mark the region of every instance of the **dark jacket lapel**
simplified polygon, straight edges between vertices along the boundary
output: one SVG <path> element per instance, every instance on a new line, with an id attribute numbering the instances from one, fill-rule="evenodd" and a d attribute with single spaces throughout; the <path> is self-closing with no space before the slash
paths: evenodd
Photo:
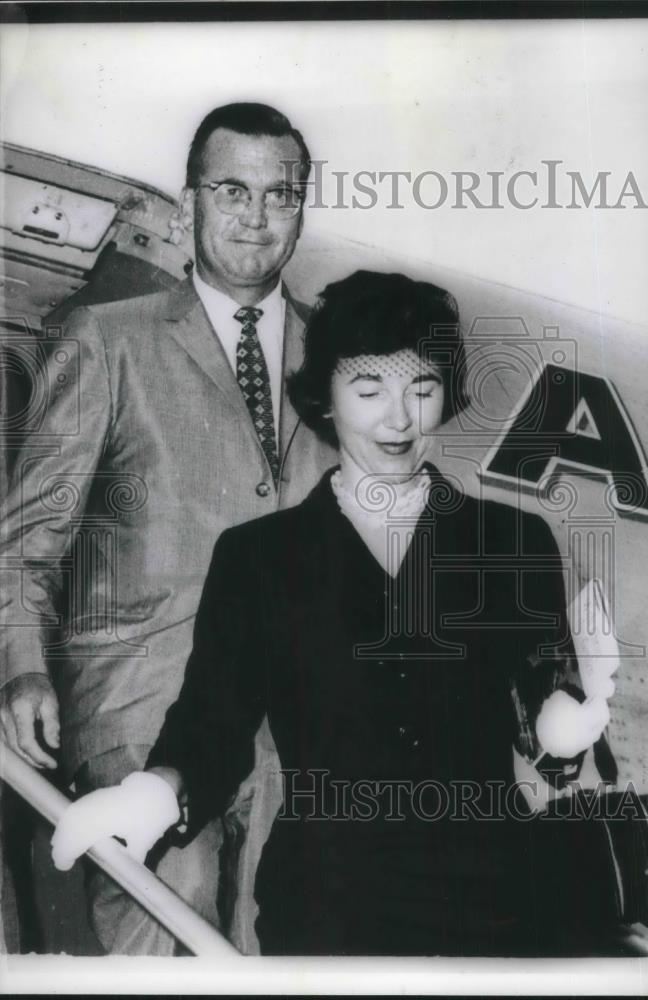
<path id="1" fill-rule="evenodd" d="M 474 522 L 479 508 L 469 496 L 455 487 L 452 482 L 445 477 L 433 463 L 426 461 L 425 466 L 430 476 L 431 484 L 424 523 L 433 526 L 433 541 L 432 554 L 447 558 L 476 556 L 478 552 L 478 525 Z"/>

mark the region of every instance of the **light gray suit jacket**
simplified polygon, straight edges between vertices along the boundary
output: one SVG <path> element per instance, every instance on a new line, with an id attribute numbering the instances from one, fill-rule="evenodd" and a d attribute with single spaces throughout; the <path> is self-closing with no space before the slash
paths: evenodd
<path id="1" fill-rule="evenodd" d="M 281 404 L 279 444 L 283 465 L 278 494 L 236 379 L 189 279 L 173 290 L 124 301 L 79 309 L 70 315 L 59 341 L 55 339 L 45 373 L 48 403 L 39 427 L 31 432 L 18 460 L 4 516 L 1 570 L 3 652 L 1 682 L 27 671 L 51 670 L 61 696 L 63 761 L 70 776 L 89 758 L 127 743 L 153 744 L 167 709 L 178 694 L 192 641 L 193 622 L 215 539 L 227 527 L 301 501 L 335 457 L 298 419 L 284 391 Z M 300 367 L 305 308 L 286 295 L 284 374 Z M 250 628 L 254 627 L 254 608 L 250 608 Z"/>

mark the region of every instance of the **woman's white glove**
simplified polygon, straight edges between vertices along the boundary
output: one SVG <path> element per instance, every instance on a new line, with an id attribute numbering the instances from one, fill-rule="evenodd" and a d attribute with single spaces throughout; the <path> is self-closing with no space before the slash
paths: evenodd
<path id="1" fill-rule="evenodd" d="M 77 858 L 99 841 L 115 836 L 125 839 L 129 853 L 142 862 L 148 852 L 170 826 L 180 819 L 180 811 L 174 791 L 164 779 L 153 773 L 138 771 L 130 774 L 118 785 L 93 791 L 70 805 L 65 811 L 56 827 L 51 843 L 54 865 L 60 870 L 69 870 Z"/>
<path id="2" fill-rule="evenodd" d="M 572 758 L 588 748 L 599 739 L 610 719 L 608 704 L 604 697 L 592 697 L 581 703 L 564 691 L 556 690 L 542 705 L 536 724 L 536 734 L 543 751 L 556 758 Z"/>

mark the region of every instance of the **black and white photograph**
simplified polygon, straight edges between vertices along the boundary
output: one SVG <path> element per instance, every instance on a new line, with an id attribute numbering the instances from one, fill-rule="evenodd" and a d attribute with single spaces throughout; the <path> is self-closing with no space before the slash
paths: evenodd
<path id="1" fill-rule="evenodd" d="M 643 4 L 386 4 L 2 4 L 0 15 L 0 993 L 642 993 L 648 954 L 648 395 L 648 12 Z"/>

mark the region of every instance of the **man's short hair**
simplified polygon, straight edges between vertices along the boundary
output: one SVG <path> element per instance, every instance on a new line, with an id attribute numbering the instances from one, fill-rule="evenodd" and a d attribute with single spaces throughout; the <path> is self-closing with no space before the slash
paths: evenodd
<path id="1" fill-rule="evenodd" d="M 310 153 L 300 132 L 294 128 L 288 118 L 273 107 L 261 103 L 239 102 L 215 108 L 206 115 L 195 132 L 188 154 L 186 176 L 186 187 L 194 187 L 201 181 L 202 160 L 205 147 L 212 133 L 219 128 L 227 129 L 243 135 L 280 137 L 287 136 L 293 138 L 299 148 L 300 157 L 299 180 L 305 181 L 310 170 Z M 289 177 L 293 177 L 291 170 Z"/>

